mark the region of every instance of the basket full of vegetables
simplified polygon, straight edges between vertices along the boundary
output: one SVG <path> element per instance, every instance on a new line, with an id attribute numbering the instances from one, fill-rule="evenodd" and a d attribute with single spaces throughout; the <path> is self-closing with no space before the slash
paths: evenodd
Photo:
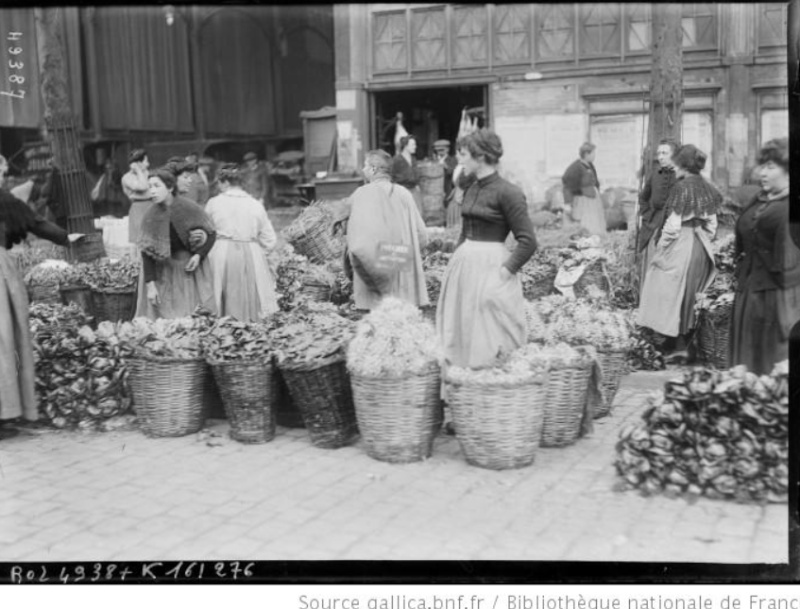
<path id="1" fill-rule="evenodd" d="M 347 360 L 359 429 L 369 456 L 378 460 L 396 463 L 417 461 L 430 457 L 434 439 L 443 421 L 443 410 L 440 398 L 440 351 L 433 326 L 424 320 L 418 308 L 396 298 L 385 298 L 379 306 L 357 324 L 355 336 L 348 347 Z"/>
<path id="2" fill-rule="evenodd" d="M 445 377 L 447 400 L 452 412 L 457 438 L 468 463 L 485 468 L 498 470 L 524 467 L 533 464 L 542 434 L 547 393 L 547 378 L 545 369 L 538 360 L 529 358 L 532 345 L 527 345 L 498 360 L 494 367 L 475 369 L 452 366 L 446 368 Z"/>
<path id="3" fill-rule="evenodd" d="M 283 231 L 284 237 L 295 249 L 298 253 L 305 256 L 314 263 L 323 264 L 332 259 L 342 256 L 344 249 L 344 239 L 334 228 L 338 222 L 344 219 L 338 210 L 344 206 L 329 201 L 314 201 Z"/>
<path id="4" fill-rule="evenodd" d="M 703 293 L 698 294 L 695 303 L 695 310 L 697 317 L 697 329 L 696 336 L 699 354 L 705 363 L 720 369 L 727 369 L 729 365 L 729 339 L 731 331 L 734 297 L 735 299 L 736 279 L 732 273 L 722 272 L 717 275 L 707 290 Z"/>
<path id="5" fill-rule="evenodd" d="M 137 284 L 140 270 L 138 261 L 129 258 L 117 259 L 102 258 L 84 267 L 84 281 L 91 289 L 95 315 L 98 322 L 105 321 L 130 321 L 134 316 L 136 308 Z"/>
<path id="6" fill-rule="evenodd" d="M 233 439 L 245 443 L 263 443 L 272 440 L 275 436 L 277 380 L 272 361 L 272 355 L 266 324 L 242 322 L 230 317 L 222 317 L 202 336 L 201 343 L 220 392 L 228 419 L 231 425 L 230 434 Z"/>
<path id="7" fill-rule="evenodd" d="M 71 269 L 72 265 L 63 260 L 47 259 L 37 264 L 25 274 L 24 279 L 30 302 L 57 304 L 62 302 L 59 293 L 59 284 L 65 272 Z"/>
<path id="8" fill-rule="evenodd" d="M 291 312 L 275 314 L 269 320 L 276 362 L 289 388 L 292 399 L 300 411 L 313 444 L 320 448 L 339 448 L 352 442 L 357 437 L 357 427 L 350 383 L 345 364 L 345 348 L 352 337 L 354 324 L 337 313 L 338 309 L 330 303 L 305 302 Z"/>
<path id="9" fill-rule="evenodd" d="M 119 325 L 117 332 L 128 356 L 133 404 L 141 429 L 145 435 L 152 437 L 174 437 L 195 433 L 202 428 L 205 418 L 205 411 L 203 393 L 206 385 L 207 365 L 201 351 L 200 332 L 203 323 L 199 318 L 159 319 L 154 321 L 140 317 Z"/>

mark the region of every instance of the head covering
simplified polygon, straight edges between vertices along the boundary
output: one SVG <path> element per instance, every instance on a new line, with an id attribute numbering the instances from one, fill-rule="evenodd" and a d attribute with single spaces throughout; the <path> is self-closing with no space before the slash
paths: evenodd
<path id="1" fill-rule="evenodd" d="M 445 149 L 449 151 L 450 147 L 450 141 L 446 139 L 438 139 L 440 140 L 436 140 L 433 144 L 433 148 L 436 149 Z"/>
<path id="2" fill-rule="evenodd" d="M 257 160 L 257 156 L 253 151 L 246 153 L 243 158 L 244 161 Z"/>

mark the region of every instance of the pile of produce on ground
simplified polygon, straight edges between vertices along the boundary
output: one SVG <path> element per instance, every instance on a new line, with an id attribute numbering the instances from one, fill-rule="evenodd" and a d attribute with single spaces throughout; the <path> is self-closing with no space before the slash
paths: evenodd
<path id="1" fill-rule="evenodd" d="M 424 320 L 418 308 L 402 300 L 390 297 L 385 299 L 356 325 L 355 335 L 348 347 L 347 364 L 350 371 L 362 376 L 369 377 L 394 378 L 424 373 L 432 364 L 438 364 L 441 358 L 441 349 L 433 326 Z"/>
<path id="2" fill-rule="evenodd" d="M 276 270 L 276 288 L 278 295 L 278 304 L 281 311 L 288 311 L 297 306 L 305 299 L 303 292 L 304 285 L 319 285 L 328 287 L 333 291 L 342 278 L 347 281 L 346 276 L 340 277 L 324 266 L 310 262 L 308 258 L 295 252 L 294 248 L 290 245 L 286 245 L 275 253 L 273 260 Z"/>
<path id="3" fill-rule="evenodd" d="M 88 319 L 77 305 L 72 304 L 68 306 L 35 304 L 30 307 L 30 314 L 36 378 L 35 383 L 40 415 L 47 422 L 58 428 L 100 429 L 113 417 L 126 413 L 130 409 L 131 400 L 127 383 L 127 367 L 122 346 L 116 336 L 114 326 L 108 323 L 101 323 L 96 332 L 86 325 Z"/>
<path id="4" fill-rule="evenodd" d="M 554 281 L 560 267 L 568 257 L 568 250 L 564 248 L 549 247 L 538 249 L 527 263 L 518 272 L 522 284 L 523 294 L 526 300 L 533 300 L 548 295 L 553 292 Z"/>
<path id="5" fill-rule="evenodd" d="M 638 305 L 640 272 L 640 263 L 637 259 L 636 246 L 636 235 L 634 231 L 611 231 L 605 241 L 604 246 L 607 256 L 605 263 L 606 271 L 610 285 L 609 299 L 613 306 L 620 309 L 633 309 Z"/>
<path id="6" fill-rule="evenodd" d="M 787 360 L 776 365 L 770 375 L 756 376 L 741 365 L 725 371 L 696 368 L 684 372 L 683 378 L 666 383 L 663 392 L 651 398 L 650 404 L 639 423 L 628 426 L 620 432 L 615 467 L 627 487 L 640 489 L 646 494 L 662 492 L 748 501 L 786 502 L 788 486 L 788 429 L 789 409 Z"/>
<path id="7" fill-rule="evenodd" d="M 631 345 L 632 328 L 629 315 L 622 311 L 617 311 L 605 306 L 601 306 L 601 302 L 579 299 L 572 299 L 554 294 L 525 304 L 528 324 L 528 341 L 551 345 L 563 343 L 574 346 L 589 345 L 601 351 L 627 351 Z"/>
<path id="8" fill-rule="evenodd" d="M 297 364 L 310 364 L 316 361 L 345 354 L 346 347 L 354 334 L 354 322 L 340 315 L 337 307 L 330 303 L 304 302 L 289 312 L 280 312 L 266 319 L 278 363 Z"/>
<path id="9" fill-rule="evenodd" d="M 632 339 L 627 361 L 631 370 L 661 370 L 665 369 L 664 353 L 660 348 L 661 343 L 656 336 L 655 332 L 648 328 L 637 326 L 632 334 Z"/>

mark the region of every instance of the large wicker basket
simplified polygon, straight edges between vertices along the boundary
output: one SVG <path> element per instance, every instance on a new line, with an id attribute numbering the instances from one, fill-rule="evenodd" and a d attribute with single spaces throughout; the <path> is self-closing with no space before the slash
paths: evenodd
<path id="1" fill-rule="evenodd" d="M 92 298 L 97 322 L 108 321 L 115 323 L 118 321 L 128 321 L 132 320 L 135 314 L 137 301 L 137 289 L 135 287 L 123 290 L 97 288 L 92 288 Z"/>
<path id="2" fill-rule="evenodd" d="M 696 336 L 699 353 L 705 363 L 719 369 L 724 370 L 730 368 L 729 340 L 732 322 L 733 302 L 718 307 L 712 311 L 703 310 L 699 316 Z"/>
<path id="3" fill-rule="evenodd" d="M 533 463 L 542 435 L 547 389 L 546 380 L 543 375 L 528 380 L 524 383 L 511 385 L 499 385 L 457 384 L 447 381 L 448 402 L 452 412 L 456 435 L 468 463 L 481 467 L 495 470 L 525 467 Z"/>
<path id="4" fill-rule="evenodd" d="M 351 374 L 353 396 L 358 425 L 368 455 L 377 460 L 395 463 L 405 463 L 423 460 L 430 457 L 434 439 L 441 428 L 443 420 L 443 409 L 440 397 L 441 385 L 439 364 L 434 364 L 425 373 L 397 378 L 372 378 Z"/>
<path id="5" fill-rule="evenodd" d="M 62 302 L 59 292 L 58 284 L 34 284 L 27 287 L 29 302 L 34 303 L 59 304 Z"/>
<path id="6" fill-rule="evenodd" d="M 273 380 L 274 368 L 269 361 L 250 360 L 250 361 L 211 362 L 211 368 L 222 398 L 230 425 L 230 436 L 235 440 L 245 443 L 264 443 L 274 439 L 276 426 L 275 411 L 275 384 Z"/>
<path id="7" fill-rule="evenodd" d="M 583 361 L 571 365 L 555 366 L 550 368 L 549 374 L 541 445 L 545 447 L 555 447 L 564 446 L 574 443 L 580 435 L 581 423 L 587 399 L 592 366 L 591 361 Z"/>
<path id="8" fill-rule="evenodd" d="M 598 351 L 598 355 L 603 377 L 603 403 L 595 412 L 594 418 L 599 418 L 608 415 L 613 408 L 613 402 L 619 387 L 622 378 L 627 372 L 627 350 L 615 350 L 613 351 Z"/>
<path id="9" fill-rule="evenodd" d="M 61 285 L 58 290 L 61 301 L 65 306 L 75 302 L 83 311 L 88 317 L 94 317 L 94 312 L 93 299 L 91 290 L 88 286 L 80 285 Z"/>
<path id="10" fill-rule="evenodd" d="M 313 445 L 320 448 L 339 448 L 354 442 L 358 433 L 355 411 L 350 383 L 343 356 L 336 356 L 319 360 L 310 364 L 279 363 L 279 367 L 289 388 L 293 401 L 299 408 Z"/>
<path id="11" fill-rule="evenodd" d="M 312 263 L 323 264 L 328 261 L 342 256 L 344 249 L 344 241 L 341 237 L 334 234 L 332 227 L 326 223 L 320 222 L 309 229 L 303 234 L 292 238 L 290 242 L 297 252 L 302 255 L 307 256 Z"/>
<path id="12" fill-rule="evenodd" d="M 176 437 L 195 433 L 201 429 L 204 422 L 203 391 L 208 364 L 202 359 L 181 360 L 177 359 L 160 359 L 136 356 L 129 359 L 129 381 L 132 393 L 134 407 L 140 427 L 144 434 L 151 437 Z"/>

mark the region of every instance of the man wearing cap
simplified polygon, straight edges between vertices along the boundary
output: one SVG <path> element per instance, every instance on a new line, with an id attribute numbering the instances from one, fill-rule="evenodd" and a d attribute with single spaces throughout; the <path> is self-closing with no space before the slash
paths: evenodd
<path id="1" fill-rule="evenodd" d="M 147 152 L 143 149 L 135 149 L 129 155 L 129 170 L 122 178 L 121 183 L 123 191 L 131 203 L 129 214 L 129 243 L 137 244 L 139 239 L 142 219 L 145 213 L 152 204 L 149 189 L 148 175 L 149 163 Z"/>
<path id="2" fill-rule="evenodd" d="M 434 160 L 444 166 L 444 181 L 445 201 L 448 198 L 453 188 L 453 174 L 454 170 L 457 165 L 457 161 L 455 157 L 449 154 L 450 150 L 450 141 L 446 139 L 440 139 L 435 141 L 433 145 L 434 153 Z"/>
<path id="3" fill-rule="evenodd" d="M 242 178 L 242 188 L 255 199 L 260 201 L 263 205 L 267 206 L 267 199 L 269 188 L 269 177 L 265 167 L 260 163 L 256 154 L 252 151 L 244 154 L 244 164 L 241 170 Z"/>

